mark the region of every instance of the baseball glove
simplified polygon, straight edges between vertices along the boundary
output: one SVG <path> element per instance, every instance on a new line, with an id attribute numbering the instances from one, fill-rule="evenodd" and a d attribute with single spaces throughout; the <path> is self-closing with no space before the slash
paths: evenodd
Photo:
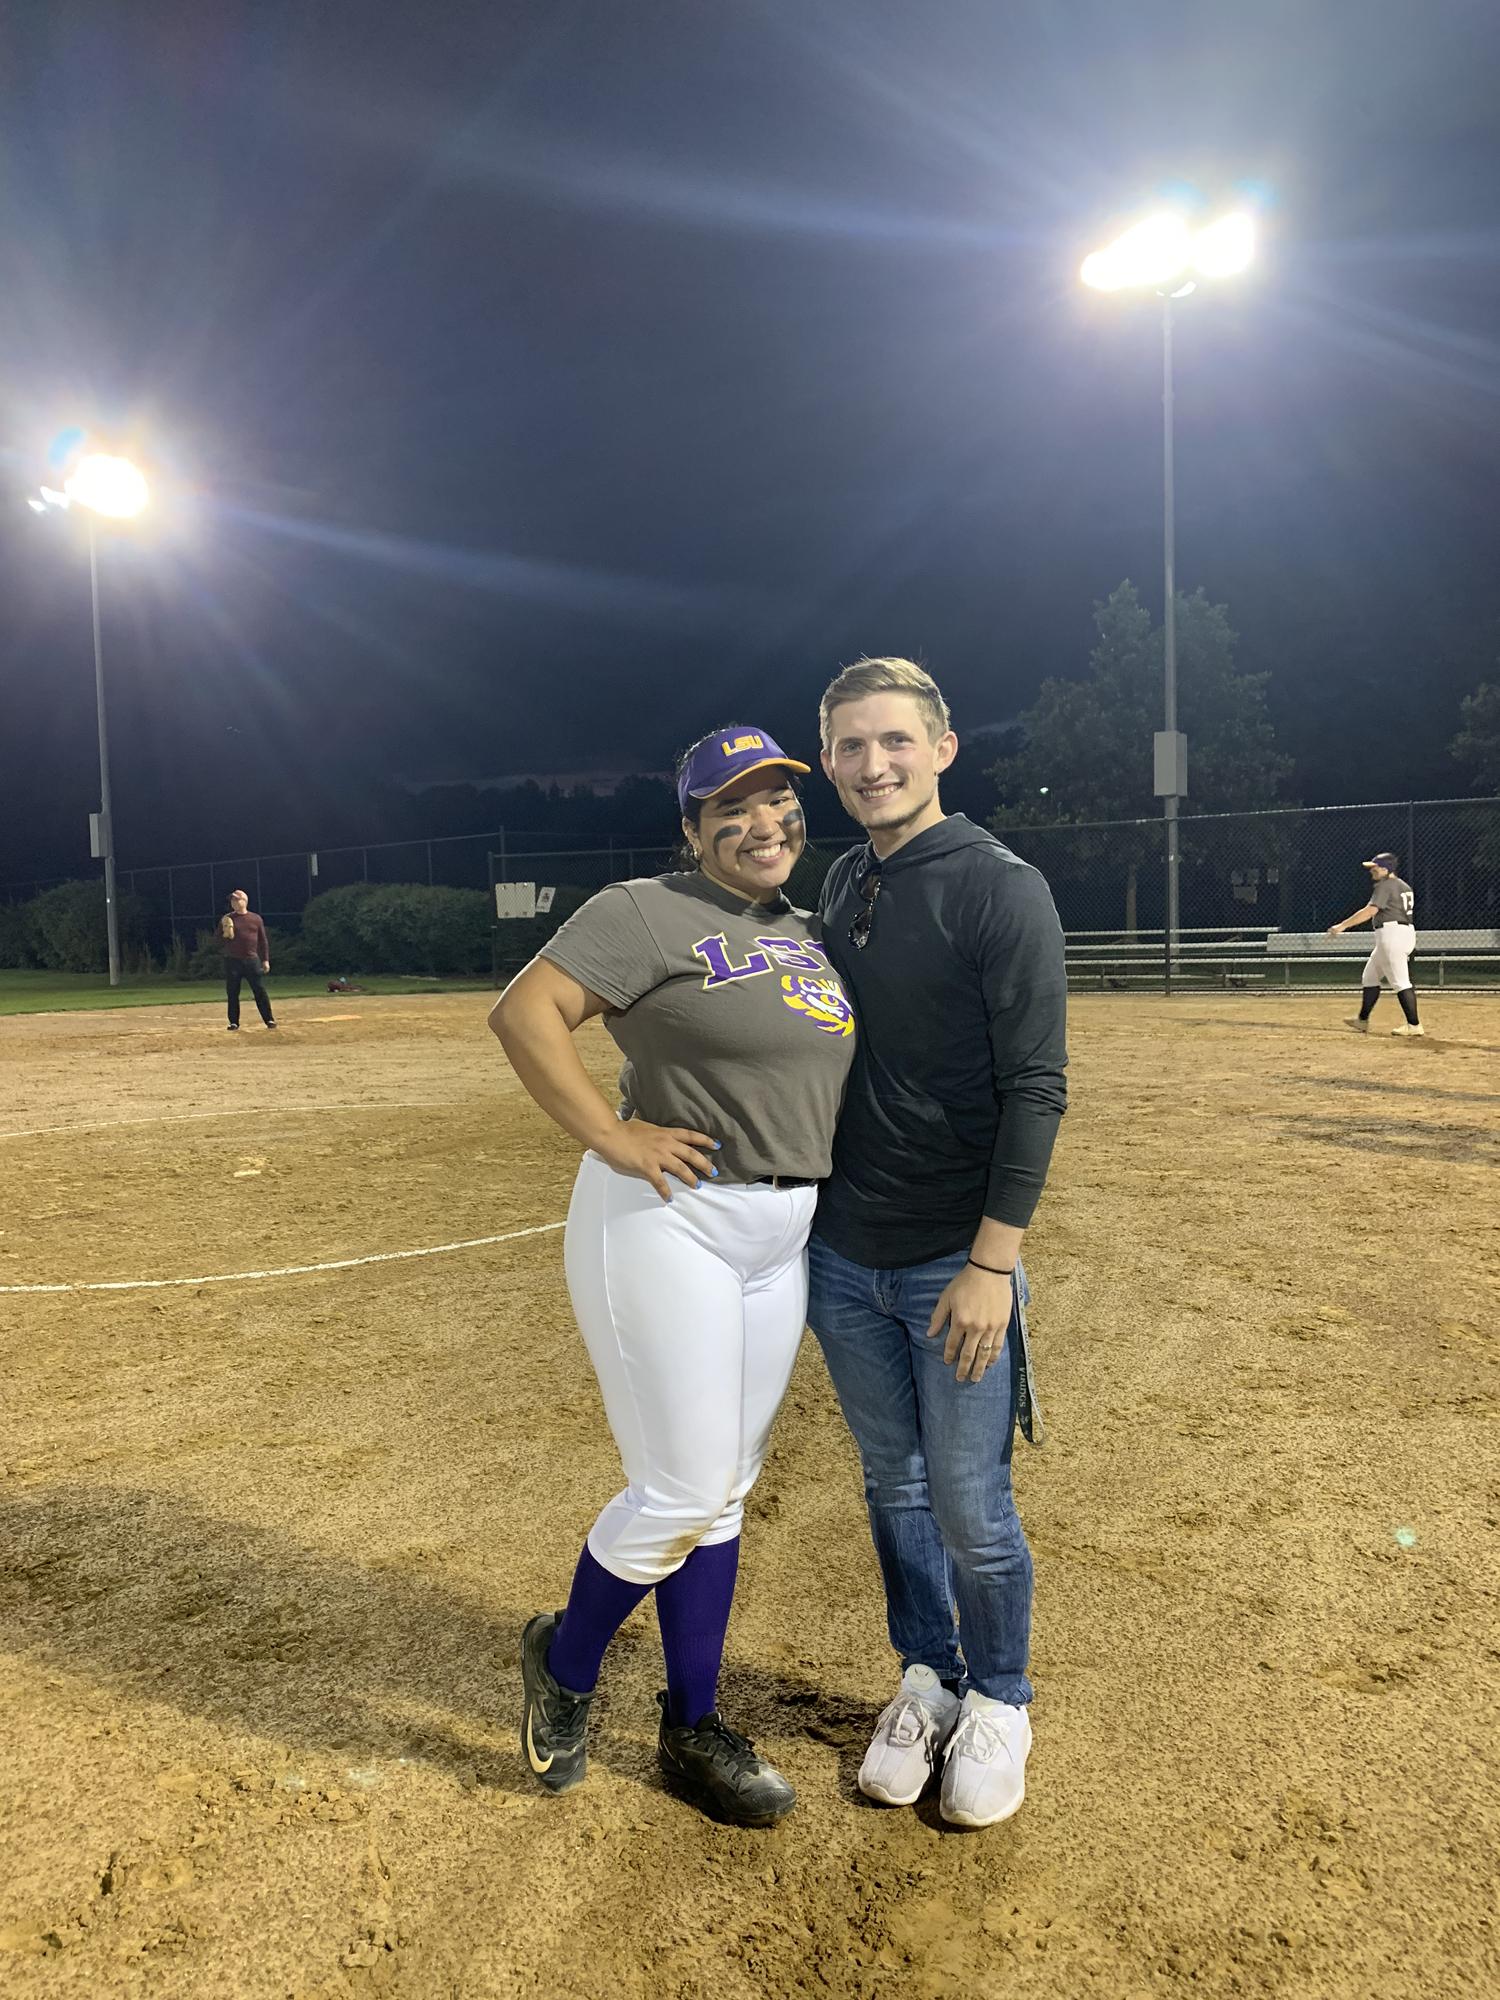
<path id="1" fill-rule="evenodd" d="M 235 935 L 235 927 L 233 917 L 227 914 L 220 919 L 219 930 L 221 937 L 227 940 L 232 940 Z"/>

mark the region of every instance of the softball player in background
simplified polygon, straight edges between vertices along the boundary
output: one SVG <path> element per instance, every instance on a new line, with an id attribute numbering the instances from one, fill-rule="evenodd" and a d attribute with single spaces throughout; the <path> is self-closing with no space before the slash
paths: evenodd
<path id="1" fill-rule="evenodd" d="M 804 817 L 790 774 L 806 772 L 763 731 L 736 726 L 700 740 L 680 761 L 677 792 L 693 866 L 675 874 L 611 885 L 564 925 L 498 1001 L 490 1020 L 523 1084 L 542 1109 L 586 1148 L 568 1213 L 564 1256 L 570 1295 L 628 1482 L 597 1516 L 579 1557 L 566 1610 L 532 1618 L 522 1638 L 522 1750 L 540 1783 L 560 1793 L 584 1778 L 588 1708 L 609 1639 L 653 1589 L 667 1668 L 657 1754 L 670 1780 L 704 1810 L 745 1825 L 771 1825 L 794 1806 L 794 1790 L 717 1712 L 717 1680 L 735 1582 L 743 1503 L 759 1472 L 806 1322 L 806 1242 L 853 1051 L 854 1018 L 808 918 L 780 893 L 805 845 Z M 624 1055 L 619 1114 L 591 1083 L 571 1037 L 581 1023 L 599 1015 Z"/>
<path id="2" fill-rule="evenodd" d="M 1360 1012 L 1348 1022 L 1360 1032 L 1368 1032 L 1368 1021 L 1378 1000 L 1383 980 L 1393 988 L 1406 1020 L 1391 1032 L 1394 1036 L 1421 1037 L 1426 1034 L 1419 1021 L 1409 962 L 1416 943 L 1414 924 L 1414 891 L 1396 873 L 1398 858 L 1393 852 L 1383 851 L 1361 864 L 1370 871 L 1371 888 L 1368 902 L 1349 917 L 1329 927 L 1328 935 L 1340 935 L 1369 919 L 1375 926 L 1374 944 L 1361 976 L 1362 996 Z"/>

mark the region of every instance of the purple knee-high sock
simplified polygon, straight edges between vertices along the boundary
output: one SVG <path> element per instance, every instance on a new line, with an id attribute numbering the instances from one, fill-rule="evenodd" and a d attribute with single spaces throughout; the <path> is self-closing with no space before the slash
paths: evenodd
<path id="1" fill-rule="evenodd" d="M 668 1689 L 668 1719 L 671 1726 L 694 1725 L 716 1707 L 717 1683 L 737 1574 L 739 1538 L 695 1549 L 680 1568 L 656 1586 L 656 1604 L 664 1651 Z"/>
<path id="2" fill-rule="evenodd" d="M 547 1660 L 548 1668 L 562 1686 L 577 1694 L 590 1693 L 595 1689 L 604 1653 L 616 1632 L 653 1586 L 620 1578 L 600 1565 L 585 1544 L 576 1568 L 566 1609 L 550 1643 Z"/>

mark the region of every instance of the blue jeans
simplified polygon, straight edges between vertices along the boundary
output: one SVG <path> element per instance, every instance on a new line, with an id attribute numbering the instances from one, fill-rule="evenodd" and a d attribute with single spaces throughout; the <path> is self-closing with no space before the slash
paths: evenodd
<path id="1" fill-rule="evenodd" d="M 966 1262 L 964 1251 L 919 1266 L 883 1271 L 850 1262 L 815 1235 L 811 1238 L 809 1318 L 861 1457 L 871 1527 L 887 1595 L 889 1635 L 903 1667 L 920 1664 L 1002 1702 L 1023 1706 L 1033 1698 L 1027 1674 L 1033 1579 L 1032 1558 L 1013 1502 L 1011 1464 L 1022 1358 L 1018 1307 L 1013 1314 L 1003 1357 L 976 1383 L 961 1383 L 943 1357 L 944 1339 L 925 1336 L 938 1296 Z M 1024 1299 L 1024 1273 L 1015 1282 Z"/>

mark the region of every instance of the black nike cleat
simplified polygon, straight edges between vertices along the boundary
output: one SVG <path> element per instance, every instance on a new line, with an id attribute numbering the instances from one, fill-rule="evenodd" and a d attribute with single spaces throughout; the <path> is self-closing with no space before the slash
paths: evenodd
<path id="1" fill-rule="evenodd" d="M 768 1827 L 785 1818 L 797 1801 L 791 1783 L 755 1753 L 752 1743 L 726 1725 L 716 1709 L 695 1725 L 671 1726 L 667 1718 L 667 1694 L 656 1696 L 662 1712 L 657 1759 L 674 1788 L 710 1816 L 747 1827 Z"/>
<path id="2" fill-rule="evenodd" d="M 586 1728 L 592 1693 L 580 1694 L 561 1686 L 547 1666 L 547 1653 L 562 1614 L 539 1614 L 528 1623 L 522 1635 L 521 1659 L 524 1699 L 520 1737 L 522 1750 L 531 1771 L 541 1785 L 555 1793 L 570 1789 L 582 1781 L 587 1769 Z"/>

